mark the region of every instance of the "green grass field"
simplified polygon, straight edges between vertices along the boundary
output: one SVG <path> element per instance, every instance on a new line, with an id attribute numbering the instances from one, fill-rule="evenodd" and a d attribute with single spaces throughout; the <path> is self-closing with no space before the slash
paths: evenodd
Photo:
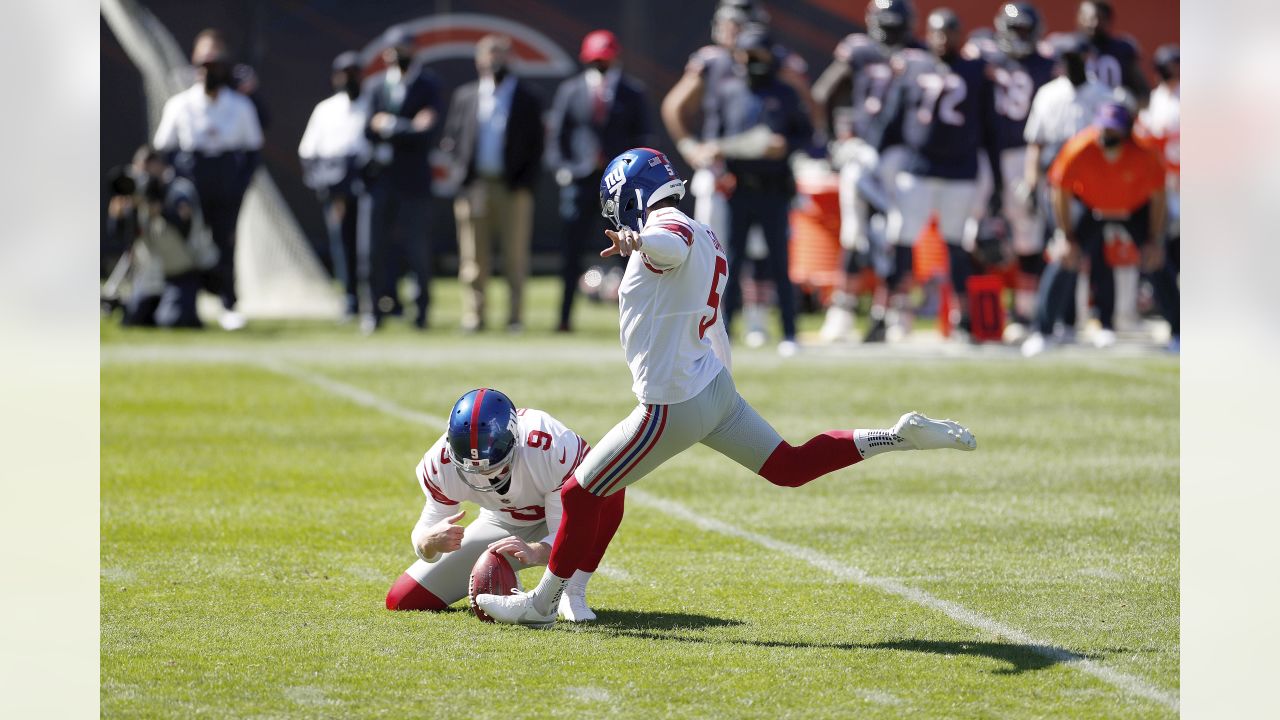
<path id="1" fill-rule="evenodd" d="M 975 430 L 979 451 L 889 454 L 794 490 L 776 488 L 703 447 L 681 455 L 629 490 L 626 518 L 588 594 L 601 622 L 543 632 L 481 624 L 462 606 L 443 614 L 391 613 L 382 608 L 386 589 L 413 558 L 408 536 L 423 499 L 412 469 L 443 428 L 434 423 L 467 388 L 495 385 L 524 406 L 546 409 L 593 442 L 634 406 L 611 307 L 583 305 L 579 333 L 567 339 L 549 333 L 557 290 L 539 280 L 525 336 L 463 336 L 456 331 L 456 283 L 439 283 L 433 330 L 418 335 L 397 323 L 375 338 L 323 323 L 261 322 L 238 334 L 127 331 L 103 322 L 101 383 L 101 704 L 103 717 L 708 717 L 1139 718 L 1175 716 L 1179 684 L 1178 361 L 1170 357 L 1072 353 L 1025 362 L 1004 357 L 928 360 L 814 352 L 783 362 L 770 350 L 736 352 L 734 374 L 741 393 L 792 442 L 831 427 L 886 427 L 908 409 L 959 419 Z"/>

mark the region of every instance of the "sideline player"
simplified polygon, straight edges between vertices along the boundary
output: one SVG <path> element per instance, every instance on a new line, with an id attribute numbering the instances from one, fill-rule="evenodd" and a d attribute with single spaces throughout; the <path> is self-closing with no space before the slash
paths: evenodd
<path id="1" fill-rule="evenodd" d="M 691 186 L 696 203 L 694 212 L 699 221 L 712 227 L 718 235 L 728 238 L 729 211 L 726 197 L 733 190 L 733 178 L 727 174 L 723 163 L 717 159 L 714 144 L 708 143 L 707 118 L 719 112 L 714 103 L 717 88 L 740 72 L 733 55 L 739 33 L 750 24 L 768 26 L 768 16 L 759 3 L 749 0 L 722 0 L 714 13 L 711 24 L 711 43 L 700 48 L 690 55 L 681 77 L 663 99 L 660 108 L 662 121 L 681 154 L 694 170 Z M 778 44 L 773 49 L 779 80 L 796 90 L 798 96 L 812 109 L 807 65 L 799 55 Z"/>
<path id="2" fill-rule="evenodd" d="M 1140 53 L 1136 41 L 1128 34 L 1113 34 L 1115 12 L 1111 0 L 1083 0 L 1077 9 L 1077 29 L 1090 43 L 1092 51 L 1087 59 L 1089 73 L 1110 88 L 1123 88 L 1140 108 L 1146 105 L 1149 93 L 1148 84 L 1139 64 Z"/>
<path id="3" fill-rule="evenodd" d="M 453 405 L 446 432 L 425 455 L 415 471 L 427 499 L 421 516 L 412 533 L 412 544 L 419 559 L 404 572 L 387 593 L 386 608 L 393 610 L 442 610 L 466 596 L 470 571 L 482 553 L 490 549 L 506 556 L 515 569 L 545 564 L 561 519 L 560 490 L 591 448 L 581 437 L 544 411 L 516 408 L 508 397 L 496 390 L 483 388 L 468 392 Z M 585 600 L 586 585 L 623 517 L 623 493 L 617 493 L 604 503 L 597 529 L 599 554 L 591 553 L 573 576 L 559 602 L 559 613 L 572 623 L 596 619 Z M 465 528 L 458 524 L 466 514 L 457 507 L 465 500 L 481 505 L 477 520 Z"/>
<path id="4" fill-rule="evenodd" d="M 852 330 L 857 301 L 854 284 L 861 269 L 871 267 L 881 279 L 888 274 L 883 262 L 874 261 L 884 253 L 882 232 L 873 242 L 871 219 L 873 209 L 885 214 L 892 202 L 894 178 L 904 162 L 905 150 L 898 137 L 885 139 L 879 152 L 867 140 L 872 125 L 883 108 L 893 74 L 890 64 L 891 55 L 903 48 L 924 48 L 910 33 L 915 15 L 908 0 L 870 0 L 865 15 L 867 31 L 850 33 L 835 48 L 832 62 L 814 84 L 813 95 L 821 116 L 825 116 L 833 135 L 832 165 L 839 170 L 840 233 L 844 278 L 832 298 L 820 334 L 825 341 L 839 340 Z M 871 335 L 868 341 L 883 339 L 882 335 Z M 885 305 L 882 296 L 876 307 Z"/>
<path id="5" fill-rule="evenodd" d="M 954 12 L 943 7 L 930 13 L 927 23 L 928 52 L 906 48 L 893 57 L 903 70 L 893 81 L 878 132 L 881 144 L 898 131 L 910 153 L 895 179 L 896 201 L 888 216 L 887 236 L 894 249 L 894 269 L 887 282 L 897 317 L 905 319 L 914 247 L 931 214 L 937 211 L 939 229 L 948 250 L 951 286 L 961 303 L 960 330 L 968 332 L 965 286 L 972 269 L 970 253 L 963 246 L 964 225 L 972 210 L 977 191 L 978 147 L 990 148 L 992 89 L 983 60 L 962 55 L 961 23 Z"/>
<path id="6" fill-rule="evenodd" d="M 502 596 L 487 594 L 477 596 L 476 603 L 496 621 L 542 627 L 554 624 L 560 596 L 577 571 L 589 567 L 602 552 L 611 498 L 675 455 L 700 442 L 725 455 L 774 484 L 785 487 L 799 487 L 823 475 L 884 452 L 922 449 L 976 449 L 976 441 L 969 431 L 951 420 L 932 420 L 916 412 L 905 413 L 892 429 L 828 430 L 800 446 L 789 445 L 738 393 L 728 368 L 728 339 L 719 311 L 727 274 L 726 254 L 715 234 L 677 209 L 685 187 L 664 153 L 641 147 L 619 155 L 607 166 L 600 190 L 603 212 L 618 230 L 605 232 L 613 244 L 600 255 L 629 257 L 619 296 L 621 339 L 640 404 L 590 451 L 562 489 L 563 515 L 543 578 L 533 591 Z"/>
<path id="7" fill-rule="evenodd" d="M 989 156 L 998 166 L 980 168 L 979 193 L 975 216 L 1003 214 L 1008 219 L 1013 249 L 1018 261 L 1018 282 L 1014 295 L 1015 316 L 1028 323 L 1035 309 L 1036 284 L 1045 264 L 1043 257 L 1045 233 L 1042 215 L 1035 206 L 1035 187 L 1024 185 L 1027 149 L 1024 130 L 1035 93 L 1054 78 L 1055 60 L 1041 51 L 1039 45 L 1042 29 L 1040 14 L 1032 4 L 1024 2 L 1006 2 L 1000 6 L 994 20 L 994 38 L 971 35 L 969 53 L 983 57 L 993 80 L 994 102 L 991 133 L 993 146 Z"/>

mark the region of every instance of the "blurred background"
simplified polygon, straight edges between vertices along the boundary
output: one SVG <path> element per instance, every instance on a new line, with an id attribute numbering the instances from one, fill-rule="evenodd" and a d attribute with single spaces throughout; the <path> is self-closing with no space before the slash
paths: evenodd
<path id="1" fill-rule="evenodd" d="M 624 111 L 643 117 L 623 147 L 649 143 L 666 152 L 697 195 L 695 171 L 713 164 L 680 143 L 663 105 L 683 93 L 682 78 L 701 76 L 700 96 L 682 109 L 691 141 L 723 141 L 731 132 L 723 121 L 713 138 L 705 100 L 747 75 L 745 50 L 733 47 L 735 36 L 749 25 L 764 30 L 778 77 L 797 89 L 799 109 L 810 126 L 802 140 L 789 139 L 787 183 L 793 183 L 784 246 L 771 246 L 758 226 L 733 254 L 748 256 L 730 304 L 745 308 L 748 341 L 765 342 L 769 313 L 781 312 L 783 343 L 796 341 L 794 313 L 827 314 L 819 340 L 903 338 L 913 332 L 911 315 L 939 320 L 942 337 L 1020 344 L 1042 326 L 1052 342 L 1075 342 L 1074 327 L 1088 328 L 1091 300 L 1084 282 L 1073 305 L 1036 322 L 1035 288 L 1044 262 L 1026 263 L 1005 225 L 978 224 L 1009 211 L 984 200 L 991 192 L 990 164 L 984 157 L 963 235 L 937 206 L 907 213 L 915 283 L 908 307 L 883 295 L 899 291 L 885 219 L 907 206 L 894 199 L 895 173 L 881 163 L 874 179 L 891 202 L 838 208 L 837 196 L 853 145 L 884 151 L 901 131 L 881 128 L 878 141 L 850 136 L 848 114 L 840 116 L 862 69 L 824 86 L 825 74 L 848 60 L 842 50 L 876 13 L 904 15 L 910 42 L 878 42 L 888 57 L 905 43 L 926 52 L 930 18 L 945 6 L 935 2 L 809 0 L 802 2 L 542 2 L 538 0 L 409 2 L 184 2 L 109 0 L 102 5 L 101 38 L 101 118 L 100 168 L 109 176 L 156 134 L 166 101 L 197 82 L 196 37 L 215 28 L 235 88 L 251 98 L 261 129 L 261 144 L 252 151 L 253 185 L 240 205 L 220 210 L 201 199 L 222 259 L 201 288 L 222 296 L 222 327 L 237 330 L 250 317 L 337 317 L 344 312 L 371 333 L 386 315 L 415 317 L 419 327 L 427 326 L 427 294 L 416 292 L 417 276 L 469 275 L 459 252 L 473 228 L 459 228 L 459 172 L 448 123 L 458 89 L 477 82 L 477 41 L 496 33 L 510 41 L 511 69 L 534 99 L 547 129 L 547 143 L 575 153 L 578 136 L 553 137 L 575 101 L 556 106 L 557 93 L 573 80 L 591 75 L 585 38 L 606 30 L 608 62 L 635 82 L 645 103 Z M 359 276 L 363 254 L 340 248 L 327 186 L 318 192 L 298 145 L 321 102 L 335 93 L 330 81 L 336 57 L 345 52 L 365 87 L 360 102 L 375 102 L 397 42 L 412 56 L 409 74 L 431 76 L 434 112 L 422 146 L 433 180 L 420 182 L 422 207 L 387 220 L 398 245 L 368 229 L 375 264 L 387 264 L 387 279 Z M 1161 83 L 1154 68 L 1156 48 L 1178 49 L 1179 9 L 1161 1 L 1022 3 L 958 0 L 938 17 L 969 53 L 982 56 L 989 81 L 999 85 L 1024 60 L 1004 53 L 997 17 L 1033 17 L 1024 31 L 1053 74 L 1038 76 L 1033 90 L 1061 70 L 1064 44 L 1083 37 L 1091 78 L 1116 91 L 1130 125 L 1147 106 L 1147 91 Z M 524 182 L 532 196 L 527 242 L 504 240 L 503 262 L 523 245 L 515 276 L 561 275 L 565 289 L 559 329 L 570 330 L 574 287 L 610 298 L 609 265 L 592 267 L 583 238 L 598 238 L 582 195 L 595 193 L 585 175 L 559 179 L 572 157 L 558 163 L 550 148 Z M 1178 341 L 1176 317 L 1153 332 L 1143 321 L 1156 318 L 1162 285 L 1130 268 L 1116 267 L 1116 328 L 1141 340 Z M 116 304 L 124 303 L 119 236 L 111 208 L 111 178 L 104 178 L 100 204 L 104 239 L 102 274 Z M 967 281 L 986 273 L 1000 316 L 971 334 Z M 1022 196 L 1039 220 L 1037 243 L 1052 239 L 1048 190 L 1041 178 Z M 465 330 L 482 328 L 486 268 L 462 311 Z M 869 241 L 859 244 L 848 229 L 856 212 L 873 215 Z M 1084 10 L 1111 15 L 1105 30 L 1094 36 L 1082 25 Z M 1109 53 L 1118 53 L 1125 79 L 1094 68 Z M 352 207 L 373 192 L 367 173 L 348 196 Z M 1112 345 L 1110 311 L 1103 311 L 1102 336 L 1089 335 L 1099 347 Z M 700 209 L 695 216 L 728 237 L 728 225 Z M 1012 133 L 1019 145 L 1031 95 L 1027 95 Z M 726 69 L 721 76 L 700 63 L 717 52 Z M 514 330 L 524 327 L 518 299 L 506 319 Z M 714 194 L 722 206 L 733 193 L 724 191 L 722 161 Z M 993 131 L 973 116 L 966 121 L 979 136 Z M 358 223 L 353 208 L 343 231 L 353 237 Z M 716 23 L 732 21 L 733 33 L 716 37 Z M 994 232 L 994 250 L 982 255 L 982 242 Z M 417 300 L 419 314 L 405 313 L 401 304 Z M 202 316 L 213 317 L 212 301 L 205 296 Z M 397 283 L 410 276 L 416 284 L 403 291 Z M 895 77 L 904 61 L 894 56 Z"/>

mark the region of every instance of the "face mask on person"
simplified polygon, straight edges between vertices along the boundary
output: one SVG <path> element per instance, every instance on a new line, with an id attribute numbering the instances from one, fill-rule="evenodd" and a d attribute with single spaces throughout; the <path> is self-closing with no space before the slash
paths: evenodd
<path id="1" fill-rule="evenodd" d="M 609 70 L 609 64 L 604 61 L 594 61 L 588 64 L 588 68 L 593 70 L 603 75 Z"/>
<path id="2" fill-rule="evenodd" d="M 509 74 L 509 69 L 507 65 L 502 63 L 492 66 L 491 73 L 494 79 L 495 84 L 501 84 Z"/>
<path id="3" fill-rule="evenodd" d="M 351 100 L 357 99 L 361 93 L 362 87 L 361 81 L 357 74 L 349 74 L 342 88 Z"/>
<path id="4" fill-rule="evenodd" d="M 397 50 L 395 60 L 398 67 L 402 73 L 408 71 L 413 59 L 412 53 L 410 53 Z"/>
<path id="5" fill-rule="evenodd" d="M 750 57 L 746 63 L 746 70 L 749 83 L 751 87 L 755 88 L 767 85 L 774 77 L 776 73 L 776 68 L 774 63 L 771 59 L 767 59 L 756 57 Z"/>
<path id="6" fill-rule="evenodd" d="M 204 72 L 203 83 L 206 91 L 211 93 L 227 85 L 230 78 L 230 70 L 224 63 L 218 62 L 207 63 L 203 66 Z"/>
<path id="7" fill-rule="evenodd" d="M 1123 143 L 1125 139 L 1123 136 L 1104 133 L 1101 137 L 1101 144 L 1105 149 L 1112 150 L 1120 147 Z"/>
<path id="8" fill-rule="evenodd" d="M 1085 60 L 1082 55 L 1071 53 L 1063 56 L 1063 62 L 1066 76 L 1073 85 L 1077 87 L 1084 85 L 1087 80 L 1087 74 Z"/>

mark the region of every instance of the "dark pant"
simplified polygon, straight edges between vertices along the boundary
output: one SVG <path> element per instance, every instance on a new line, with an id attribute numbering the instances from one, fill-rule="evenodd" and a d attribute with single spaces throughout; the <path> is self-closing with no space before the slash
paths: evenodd
<path id="1" fill-rule="evenodd" d="M 728 247 L 729 274 L 724 319 L 728 329 L 734 313 L 742 306 L 741 271 L 746 255 L 748 233 L 753 225 L 760 225 L 768 250 L 768 258 L 764 261 L 774 282 L 781 312 L 784 338 L 793 341 L 796 335 L 796 307 L 793 287 L 789 275 L 789 213 L 791 193 L 779 190 L 745 187 L 741 184 L 729 198 L 730 232 Z"/>
<path id="2" fill-rule="evenodd" d="M 329 238 L 331 256 L 335 277 L 343 284 L 346 301 L 346 311 L 349 316 L 358 313 L 358 261 L 357 251 L 358 197 L 348 192 L 331 192 L 325 201 L 323 210 L 326 227 Z"/>
<path id="3" fill-rule="evenodd" d="M 967 280 L 974 274 L 972 257 L 969 251 L 965 250 L 959 242 L 947 242 L 950 278 L 953 292 L 960 298 L 960 316 L 959 327 L 967 332 L 969 328 L 969 304 L 967 300 Z"/>
<path id="4" fill-rule="evenodd" d="M 1102 327 L 1109 330 L 1114 329 L 1115 291 L 1115 273 L 1105 258 L 1105 231 L 1108 224 L 1121 224 L 1139 248 L 1149 242 L 1149 206 L 1142 206 L 1125 221 L 1108 221 L 1097 219 L 1089 208 L 1085 209 L 1076 227 L 1076 237 L 1081 246 L 1082 255 L 1088 259 L 1090 280 Z M 1068 270 L 1056 262 L 1048 265 L 1040 281 L 1035 324 L 1036 330 L 1044 334 L 1051 334 L 1055 321 L 1064 317 L 1066 309 L 1074 303 L 1076 272 Z M 1155 292 L 1157 303 L 1175 335 L 1180 333 L 1179 293 L 1174 275 L 1168 262 L 1157 271 L 1147 274 Z"/>
<path id="5" fill-rule="evenodd" d="M 193 271 L 166 278 L 164 287 L 160 295 L 134 295 L 126 304 L 123 324 L 131 326 L 145 326 L 191 328 L 199 328 L 203 327 L 196 310 L 196 302 L 201 283 L 201 278 L 198 272 Z"/>
<path id="6" fill-rule="evenodd" d="M 215 156 L 190 156 L 180 164 L 180 168 L 190 168 L 183 173 L 192 179 L 199 194 L 203 219 L 209 228 L 212 239 L 219 252 L 217 264 L 203 274 L 204 288 L 219 295 L 224 307 L 229 310 L 234 308 L 237 302 L 235 274 L 236 228 L 238 217 L 246 190 L 242 164 L 232 153 Z"/>
<path id="7" fill-rule="evenodd" d="M 589 176 L 560 188 L 560 213 L 563 224 L 563 241 L 561 247 L 561 276 L 563 288 L 559 319 L 560 326 L 567 329 L 570 325 L 572 307 L 583 270 L 582 255 L 590 248 L 598 246 L 602 249 L 607 241 L 603 234 L 605 226 L 600 210 L 598 182 L 595 176 Z"/>
<path id="8" fill-rule="evenodd" d="M 427 226 L 430 198 L 417 192 L 407 192 L 385 177 L 374 182 L 370 192 L 360 200 L 360 222 L 358 238 L 360 284 L 365 294 L 366 312 L 378 320 L 392 310 L 398 298 L 396 284 L 399 278 L 392 262 L 393 236 L 396 227 L 400 229 L 410 268 L 417 278 L 419 293 L 416 299 L 419 325 L 425 325 L 430 300 L 431 256 Z"/>

